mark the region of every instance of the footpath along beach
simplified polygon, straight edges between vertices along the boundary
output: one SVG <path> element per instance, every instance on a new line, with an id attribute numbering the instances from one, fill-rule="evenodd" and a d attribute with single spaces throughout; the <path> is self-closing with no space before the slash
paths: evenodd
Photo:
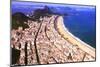
<path id="1" fill-rule="evenodd" d="M 65 39 L 67 39 L 65 40 L 71 43 L 71 44 L 79 46 L 80 49 L 81 47 L 81 49 L 94 57 L 95 57 L 95 49 L 88 44 L 82 41 L 78 38 L 69 32 L 67 28 L 64 26 L 63 17 L 61 15 L 59 18 L 58 16 L 56 23 L 55 21 L 56 25 L 57 28 L 56 28 L 61 36 Z"/>

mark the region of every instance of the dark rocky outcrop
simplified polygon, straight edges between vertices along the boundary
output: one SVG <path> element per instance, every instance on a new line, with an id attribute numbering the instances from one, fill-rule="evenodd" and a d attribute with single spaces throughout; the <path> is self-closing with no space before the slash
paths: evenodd
<path id="1" fill-rule="evenodd" d="M 20 12 L 18 12 L 12 15 L 12 29 L 19 29 L 17 28 L 21 26 L 22 27 L 24 28 L 22 29 L 29 28 L 29 26 L 23 22 L 28 22 L 26 21 L 30 18 L 28 17 L 24 14 Z"/>

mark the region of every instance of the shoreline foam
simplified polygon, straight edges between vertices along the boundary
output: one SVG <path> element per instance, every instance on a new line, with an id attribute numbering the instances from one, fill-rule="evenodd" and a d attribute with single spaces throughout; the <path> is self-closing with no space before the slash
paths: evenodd
<path id="1" fill-rule="evenodd" d="M 57 29 L 59 33 L 60 34 L 64 37 L 63 38 L 70 42 L 74 45 L 78 45 L 79 47 L 80 48 L 87 53 L 93 56 L 94 58 L 95 56 L 95 48 L 92 47 L 88 44 L 84 42 L 77 37 L 73 35 L 73 34 L 69 32 L 67 28 L 65 26 L 63 22 L 63 17 L 61 16 L 57 18 L 57 22 L 56 23 Z M 59 19 L 58 20 L 58 18 L 59 18 Z"/>

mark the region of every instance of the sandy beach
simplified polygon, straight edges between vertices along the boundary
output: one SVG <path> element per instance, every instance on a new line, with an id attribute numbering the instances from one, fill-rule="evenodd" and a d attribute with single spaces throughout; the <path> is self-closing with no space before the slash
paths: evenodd
<path id="1" fill-rule="evenodd" d="M 79 46 L 80 50 L 81 49 L 90 55 L 94 57 L 95 57 L 95 48 L 92 47 L 88 44 L 84 42 L 77 37 L 72 34 L 68 31 L 69 30 L 65 28 L 67 27 L 65 27 L 63 21 L 63 17 L 61 16 L 59 17 L 58 17 L 56 22 L 57 26 L 56 24 L 58 32 L 65 40 L 66 40 L 72 44 L 75 45 Z"/>

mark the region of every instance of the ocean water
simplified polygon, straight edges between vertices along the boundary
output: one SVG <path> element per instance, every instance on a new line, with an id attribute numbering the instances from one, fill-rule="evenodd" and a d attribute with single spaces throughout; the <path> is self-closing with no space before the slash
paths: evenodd
<path id="1" fill-rule="evenodd" d="M 77 5 L 63 4 L 56 4 L 42 3 L 26 2 L 20 2 L 12 1 L 11 7 L 12 9 L 11 8 L 12 14 L 13 14 L 17 12 L 21 12 L 27 15 L 28 14 L 32 13 L 32 11 L 33 13 L 35 9 L 43 9 L 45 5 L 49 7 L 51 10 L 52 11 L 55 13 L 61 14 L 65 16 L 63 16 L 64 20 L 64 23 L 66 28 L 68 28 L 71 33 L 83 41 L 87 43 L 93 47 L 95 48 L 96 46 L 96 7 L 94 6 Z"/>
<path id="2" fill-rule="evenodd" d="M 69 30 L 69 31 L 83 41 L 95 48 L 96 46 L 96 18 L 95 20 L 96 16 L 95 18 L 95 12 L 93 11 L 89 11 L 89 9 L 87 13 L 87 11 L 81 11 L 75 12 L 78 14 L 76 15 L 71 15 L 66 17 L 65 15 L 64 20 L 65 27 L 66 26 Z"/>

